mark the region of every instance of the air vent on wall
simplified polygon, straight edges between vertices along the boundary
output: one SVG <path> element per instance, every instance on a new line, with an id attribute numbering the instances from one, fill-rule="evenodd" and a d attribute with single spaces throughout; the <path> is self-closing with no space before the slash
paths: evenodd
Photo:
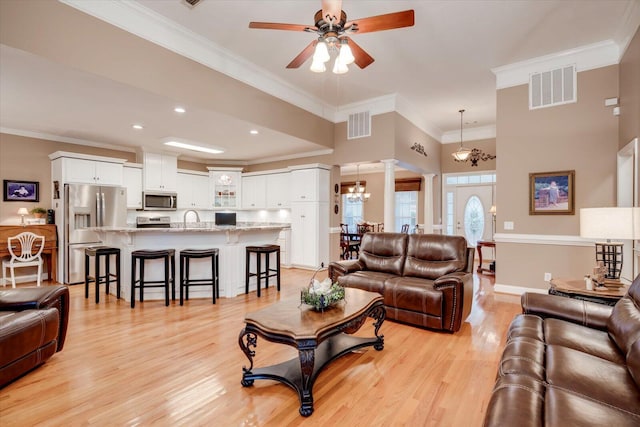
<path id="1" fill-rule="evenodd" d="M 202 0 L 183 0 L 192 7 L 194 7 Z"/>
<path id="2" fill-rule="evenodd" d="M 530 75 L 529 88 L 529 109 L 535 109 L 576 102 L 577 97 L 577 87 L 576 70 L 575 65 L 568 66 L 538 73 L 534 73 Z"/>
<path id="3" fill-rule="evenodd" d="M 371 136 L 371 119 L 369 110 L 364 112 L 350 114 L 348 118 L 348 132 L 347 139 L 353 139 Z"/>

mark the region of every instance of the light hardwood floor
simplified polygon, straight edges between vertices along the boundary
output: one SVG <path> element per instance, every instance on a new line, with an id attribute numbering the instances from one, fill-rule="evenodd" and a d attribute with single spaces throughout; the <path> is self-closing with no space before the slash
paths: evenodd
<path id="1" fill-rule="evenodd" d="M 95 304 L 92 291 L 88 300 L 84 298 L 83 286 L 72 286 L 70 320 L 65 348 L 40 367 L 0 390 L 0 425 L 5 426 L 113 426 L 137 425 L 172 426 L 295 426 L 299 425 L 374 426 L 481 426 L 493 383 L 508 324 L 520 310 L 519 297 L 492 293 L 493 279 L 484 276 L 474 277 L 474 306 L 471 315 L 458 333 L 450 335 L 385 321 L 381 329 L 385 337 L 385 349 L 379 352 L 370 347 L 338 359 L 320 374 L 314 388 L 314 414 L 306 419 L 299 415 L 298 395 L 284 384 L 258 379 L 251 388 L 241 387 L 241 368 L 248 362 L 237 343 L 245 312 L 256 310 L 282 298 L 297 296 L 312 274 L 306 270 L 284 269 L 281 293 L 270 286 L 258 299 L 255 292 L 230 299 L 220 299 L 215 306 L 207 299 L 192 299 L 181 306 L 176 302 L 166 308 L 161 300 L 144 302 L 132 310 L 125 301 L 101 295 L 100 304 Z M 259 337 L 254 366 L 259 367 L 283 361 L 296 355 L 293 348 L 267 342 Z M 372 328 L 367 322 L 358 333 L 371 336 Z"/>

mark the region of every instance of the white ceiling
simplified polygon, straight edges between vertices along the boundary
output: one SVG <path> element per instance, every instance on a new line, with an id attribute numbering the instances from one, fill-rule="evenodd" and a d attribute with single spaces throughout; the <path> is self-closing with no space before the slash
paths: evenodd
<path id="1" fill-rule="evenodd" d="M 330 72 L 316 74 L 309 71 L 307 63 L 295 71 L 284 67 L 315 37 L 312 33 L 248 29 L 249 20 L 313 25 L 313 15 L 320 7 L 320 0 L 269 1 L 255 0 L 203 0 L 193 9 L 182 0 L 138 0 L 133 3 L 155 16 L 159 15 L 202 37 L 236 57 L 253 63 L 256 67 L 335 109 L 381 96 L 394 95 L 426 122 L 436 138 L 459 129 L 459 108 L 466 108 L 465 121 L 472 127 L 493 126 L 496 119 L 496 78 L 491 70 L 496 67 L 608 40 L 621 44 L 626 36 L 621 30 L 640 0 L 426 1 L 385 1 L 343 0 L 343 6 L 349 20 L 409 9 L 415 9 L 415 27 L 352 36 L 376 61 L 363 71 L 352 65 L 348 74 L 337 76 Z M 247 133 L 252 124 L 210 111 L 190 111 L 182 116 L 165 114 L 174 106 L 172 101 L 144 91 L 65 67 L 2 45 L 0 51 L 0 128 L 128 147 L 143 146 L 166 136 L 176 136 L 197 141 L 216 139 L 226 154 L 212 158 L 252 162 L 319 150 L 324 147 L 267 129 L 260 129 L 260 144 Z M 126 126 L 138 121 L 144 122 L 145 129 L 136 133 Z M 190 152 L 188 156 L 202 159 L 213 157 Z"/>

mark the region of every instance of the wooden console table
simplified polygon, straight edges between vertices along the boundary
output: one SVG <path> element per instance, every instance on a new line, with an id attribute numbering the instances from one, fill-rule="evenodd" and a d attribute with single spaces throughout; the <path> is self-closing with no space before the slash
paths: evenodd
<path id="1" fill-rule="evenodd" d="M 556 295 L 608 305 L 614 305 L 628 292 L 629 286 L 627 285 L 617 288 L 613 288 L 601 291 L 591 290 L 587 290 L 584 279 L 578 279 L 554 278 L 549 282 L 550 286 L 548 293 L 551 295 Z"/>
<path id="2" fill-rule="evenodd" d="M 484 268 L 483 265 L 482 247 L 490 247 L 495 249 L 496 245 L 495 241 L 485 241 L 479 240 L 477 243 L 477 250 L 478 254 L 479 262 L 477 270 L 477 273 L 484 273 L 494 275 L 496 271 L 493 271 L 489 268 Z"/>
<path id="3" fill-rule="evenodd" d="M 379 329 L 386 317 L 386 313 L 382 296 L 377 293 L 351 288 L 345 288 L 345 299 L 336 306 L 320 312 L 300 303 L 299 299 L 289 299 L 280 301 L 256 312 L 246 314 L 245 319 L 246 327 L 240 332 L 239 345 L 251 364 L 247 367 L 243 367 L 242 386 L 251 387 L 256 379 L 267 379 L 282 382 L 298 392 L 300 403 L 299 413 L 303 416 L 310 416 L 313 412 L 313 399 L 312 390 L 315 380 L 323 369 L 332 361 L 361 347 L 372 346 L 377 350 L 382 350 L 384 346 L 384 336 L 379 334 Z M 276 365 L 254 369 L 253 360 L 258 335 L 269 341 L 292 346 L 298 350 L 298 357 Z M 350 335 L 359 330 L 369 316 L 374 319 L 374 337 L 355 337 Z"/>
<path id="4" fill-rule="evenodd" d="M 42 253 L 50 281 L 57 282 L 57 256 L 58 246 L 57 229 L 55 225 L 51 224 L 46 225 L 7 226 L 0 226 L 0 258 L 10 256 L 7 244 L 7 238 L 15 236 L 23 232 L 31 232 L 37 235 L 44 236 L 45 240 L 44 248 Z"/>

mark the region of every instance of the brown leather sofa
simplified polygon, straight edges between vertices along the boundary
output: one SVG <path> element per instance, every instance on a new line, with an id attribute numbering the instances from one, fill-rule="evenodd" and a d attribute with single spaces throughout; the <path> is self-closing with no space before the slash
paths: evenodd
<path id="1" fill-rule="evenodd" d="M 516 317 L 509 327 L 507 342 L 498 369 L 497 380 L 487 408 L 484 426 L 640 426 L 640 276 L 637 276 L 626 295 L 614 307 L 557 296 L 525 293 L 522 297 L 523 314 Z"/>
<path id="2" fill-rule="evenodd" d="M 387 318 L 421 327 L 452 332 L 458 331 L 471 310 L 473 293 L 472 272 L 474 249 L 468 248 L 465 237 L 427 234 L 380 233 L 366 233 L 362 237 L 358 259 L 329 263 L 329 276 L 342 285 L 380 293 L 383 297 L 387 313 Z"/>
<path id="3" fill-rule="evenodd" d="M 0 387 L 2 387 L 48 360 L 56 352 L 63 349 L 68 322 L 69 304 L 69 292 L 67 287 L 62 285 L 36 287 L 14 288 L 0 291 Z"/>

